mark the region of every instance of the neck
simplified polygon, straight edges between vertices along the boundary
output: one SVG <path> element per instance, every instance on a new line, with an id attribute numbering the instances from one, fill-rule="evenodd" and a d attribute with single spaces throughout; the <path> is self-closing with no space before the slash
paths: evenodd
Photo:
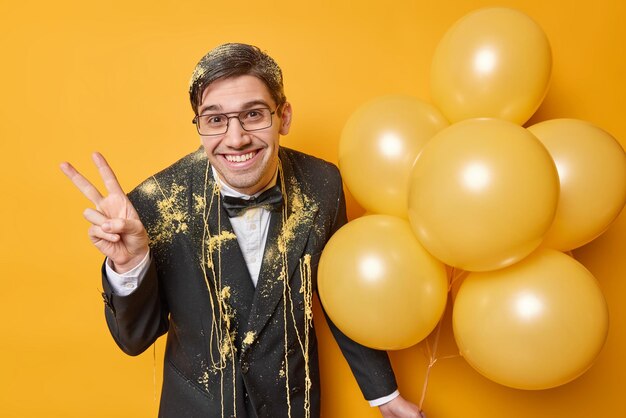
<path id="1" fill-rule="evenodd" d="M 217 171 L 211 166 L 212 173 L 218 184 L 220 188 L 220 192 L 224 195 L 238 197 L 251 197 L 256 196 L 268 189 L 274 186 L 277 182 L 278 172 L 278 167 L 268 183 L 254 191 L 237 189 L 222 180 Z"/>

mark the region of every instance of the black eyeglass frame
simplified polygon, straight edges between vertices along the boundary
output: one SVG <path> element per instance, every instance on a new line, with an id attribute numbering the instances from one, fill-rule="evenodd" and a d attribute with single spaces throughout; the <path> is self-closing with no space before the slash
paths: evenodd
<path id="1" fill-rule="evenodd" d="M 207 115 L 197 115 L 193 118 L 192 122 L 196 127 L 198 134 L 202 136 L 216 136 L 225 135 L 228 131 L 230 124 L 230 120 L 234 118 L 238 120 L 243 130 L 247 132 L 253 132 L 262 130 L 267 129 L 273 126 L 273 116 L 278 110 L 281 107 L 279 106 L 273 111 L 268 107 L 262 107 L 250 109 L 243 110 L 239 112 L 235 112 L 223 113 Z M 220 133 L 212 134 L 204 134 L 200 132 L 200 128 L 198 120 L 202 116 L 222 116 L 226 117 L 227 121 L 224 132 Z M 270 110 L 270 124 L 267 126 L 262 128 L 248 129 L 244 126 L 244 122 L 240 118 L 242 114 L 249 112 L 263 110 Z"/>

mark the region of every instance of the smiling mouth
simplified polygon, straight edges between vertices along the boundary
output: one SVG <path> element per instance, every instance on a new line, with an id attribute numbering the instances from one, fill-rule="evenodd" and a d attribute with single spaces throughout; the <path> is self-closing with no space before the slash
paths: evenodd
<path id="1" fill-rule="evenodd" d="M 245 154 L 237 155 L 226 154 L 224 155 L 225 159 L 229 162 L 235 162 L 239 163 L 241 162 L 245 162 L 251 159 L 255 156 L 257 152 L 255 150 L 254 152 L 250 152 Z"/>

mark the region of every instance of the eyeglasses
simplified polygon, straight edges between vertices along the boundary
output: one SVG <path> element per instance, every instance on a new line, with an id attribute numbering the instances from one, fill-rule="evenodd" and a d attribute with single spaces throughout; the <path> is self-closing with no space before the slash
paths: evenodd
<path id="1" fill-rule="evenodd" d="M 228 129 L 230 120 L 235 118 L 238 119 L 243 129 L 248 132 L 266 129 L 272 126 L 273 115 L 277 112 L 272 111 L 268 108 L 256 108 L 242 111 L 231 116 L 227 114 L 211 114 L 197 115 L 192 121 L 196 126 L 198 133 L 203 136 L 213 136 L 222 135 L 226 133 Z"/>

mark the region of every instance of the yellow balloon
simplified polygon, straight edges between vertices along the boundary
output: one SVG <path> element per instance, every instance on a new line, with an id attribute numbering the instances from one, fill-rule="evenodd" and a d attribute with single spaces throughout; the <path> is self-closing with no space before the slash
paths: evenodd
<path id="1" fill-rule="evenodd" d="M 369 212 L 407 217 L 407 190 L 410 171 L 421 148 L 433 135 L 449 124 L 437 109 L 429 104 L 408 96 L 384 96 L 366 103 L 356 110 L 347 121 L 342 133 L 339 146 L 339 166 L 346 185 L 359 204 Z"/>
<path id="2" fill-rule="evenodd" d="M 604 232 L 620 213 L 626 202 L 626 155 L 622 147 L 610 134 L 588 122 L 574 119 L 556 119 L 539 123 L 528 128 L 547 148 L 555 162 L 560 177 L 560 197 L 554 222 L 546 235 L 543 245 L 550 248 L 566 251 L 579 247 L 591 241 Z"/>
<path id="3" fill-rule="evenodd" d="M 465 119 L 480 117 L 494 117 L 522 124 L 528 120 L 540 105 L 547 91 L 552 67 L 551 51 L 548 39 L 540 27 L 528 16 L 516 10 L 504 8 L 486 8 L 470 13 L 455 23 L 447 32 L 438 45 L 433 59 L 431 71 L 431 91 L 433 102 L 452 123 Z"/>
<path id="4" fill-rule="evenodd" d="M 444 265 L 427 253 L 413 235 L 407 221 L 396 217 L 385 215 L 370 215 L 350 222 L 333 235 L 322 254 L 318 270 L 318 290 L 322 304 L 333 323 L 349 337 L 366 346 L 379 349 L 392 350 L 401 349 L 414 345 L 426 337 L 434 328 L 443 314 L 447 298 L 447 280 Z"/>
<path id="5" fill-rule="evenodd" d="M 527 130 L 513 123 L 496 119 L 472 119 L 457 123 L 443 130 L 430 140 L 419 155 L 411 175 L 409 195 L 409 219 L 416 236 L 428 251 L 444 263 L 467 271 L 484 271 L 505 267 L 525 257 L 539 246 L 554 217 L 558 198 L 559 183 L 556 168 L 546 148 Z"/>
<path id="6" fill-rule="evenodd" d="M 500 384 L 519 389 L 547 389 L 567 383 L 584 373 L 592 364 L 604 344 L 608 330 L 608 312 L 605 299 L 594 277 L 585 267 L 569 256 L 551 249 L 541 249 L 516 265 L 497 271 L 470 274 L 463 283 L 455 300 L 453 314 L 453 324 L 454 334 L 461 353 L 471 366 L 486 377 Z"/>

